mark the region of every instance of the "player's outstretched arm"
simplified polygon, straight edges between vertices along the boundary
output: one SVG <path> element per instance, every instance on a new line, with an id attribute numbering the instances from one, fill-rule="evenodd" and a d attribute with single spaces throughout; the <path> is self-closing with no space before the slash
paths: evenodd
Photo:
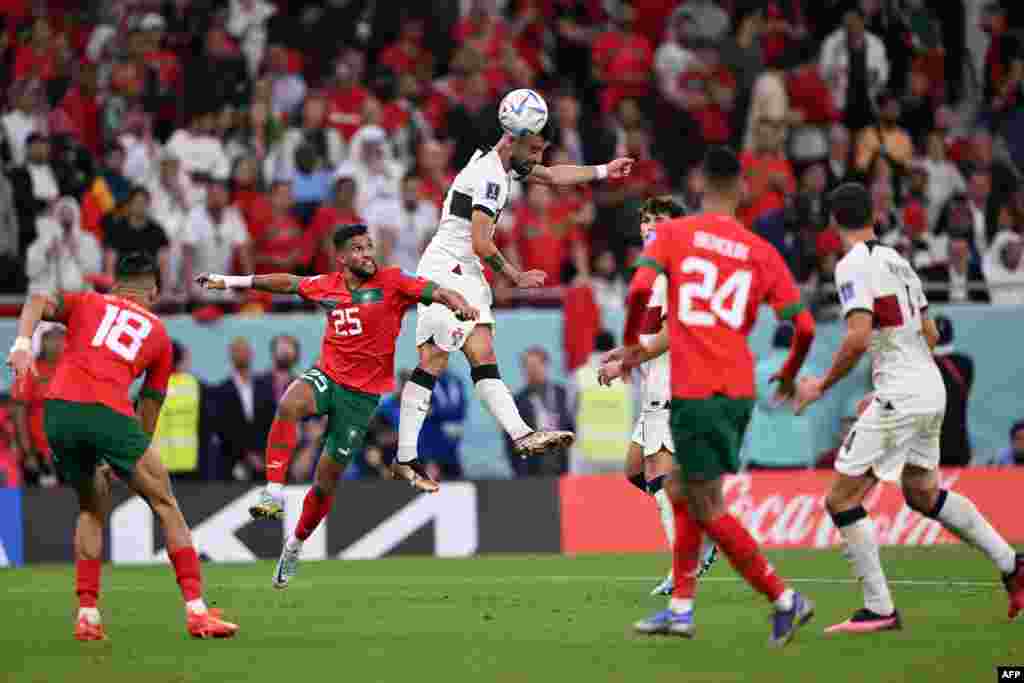
<path id="1" fill-rule="evenodd" d="M 282 273 L 274 274 L 237 276 L 208 273 L 203 273 L 196 277 L 195 281 L 201 287 L 208 290 L 242 290 L 251 289 L 278 294 L 296 294 L 299 290 L 299 285 L 302 279 L 300 276 Z"/>
<path id="2" fill-rule="evenodd" d="M 584 184 L 605 179 L 619 179 L 629 175 L 634 162 L 633 158 L 618 158 L 606 164 L 595 166 L 560 165 L 549 167 L 538 165 L 534 166 L 529 177 L 530 181 L 559 186 Z"/>
<path id="3" fill-rule="evenodd" d="M 855 367 L 869 347 L 872 333 L 873 317 L 871 311 L 855 310 L 847 315 L 847 332 L 839 349 L 834 356 L 831 368 L 825 378 L 805 377 L 797 384 L 795 410 L 798 415 L 809 405 L 820 398 L 830 387 L 842 379 Z"/>
<path id="4" fill-rule="evenodd" d="M 494 241 L 492 236 L 494 221 L 493 217 L 483 210 L 475 209 L 472 214 L 471 231 L 473 252 L 496 273 L 505 274 L 517 287 L 539 287 L 544 285 L 546 277 L 545 272 L 539 270 L 521 271 L 504 258 Z"/>
<path id="5" fill-rule="evenodd" d="M 468 302 L 461 294 L 454 290 L 438 287 L 433 292 L 432 297 L 432 301 L 443 305 L 455 313 L 462 320 L 475 320 L 479 319 L 479 310 L 471 306 Z"/>
<path id="6" fill-rule="evenodd" d="M 18 322 L 16 339 L 10 351 L 7 362 L 14 372 L 18 381 L 33 368 L 32 338 L 36 328 L 41 320 L 58 320 L 61 312 L 61 305 L 59 301 L 45 294 L 33 294 L 23 307 Z"/>

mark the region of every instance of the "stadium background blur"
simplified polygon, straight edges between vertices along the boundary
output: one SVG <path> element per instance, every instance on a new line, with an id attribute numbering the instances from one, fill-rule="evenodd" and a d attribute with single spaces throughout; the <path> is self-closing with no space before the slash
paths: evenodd
<path id="1" fill-rule="evenodd" d="M 860 1 L 497 0 L 300 2 L 255 0 L 123 0 L 98 3 L 6 1 L 0 4 L 0 86 L 8 94 L 0 124 L 0 310 L 14 316 L 27 292 L 109 287 L 115 254 L 140 247 L 160 256 L 164 289 L 160 305 L 183 360 L 167 408 L 175 415 L 158 438 L 177 479 L 262 480 L 263 445 L 277 397 L 317 353 L 323 320 L 296 300 L 204 295 L 190 281 L 198 271 L 323 273 L 334 263 L 330 234 L 338 223 L 365 221 L 377 240 L 380 261 L 412 271 L 434 228 L 447 185 L 473 152 L 498 140 L 497 99 L 513 87 L 542 91 L 559 128 L 551 162 L 599 163 L 624 154 L 639 160 L 628 180 L 566 191 L 522 184 L 498 228 L 499 244 L 512 261 L 548 272 L 549 287 L 522 292 L 493 277 L 499 313 L 499 359 L 511 386 L 539 422 L 578 425 L 581 443 L 543 467 L 520 467 L 500 454 L 498 429 L 468 395 L 459 367 L 436 397 L 421 449 L 438 469 L 479 479 L 618 469 L 629 430 L 629 392 L 594 388 L 592 359 L 602 330 L 620 330 L 626 282 L 640 245 L 637 209 L 648 196 L 671 193 L 690 208 L 699 207 L 702 182 L 697 164 L 707 143 L 729 143 L 742 152 L 747 194 L 740 218 L 782 251 L 824 330 L 811 361 L 825 363 L 835 341 L 833 269 L 842 247 L 827 221 L 826 192 L 846 178 L 866 182 L 876 200 L 879 238 L 906 253 L 949 321 L 939 358 L 951 399 L 943 457 L 945 465 L 1024 464 L 1022 365 L 1013 346 L 1024 310 L 1024 192 L 1018 188 L 1024 155 L 1024 12 L 1016 5 L 957 0 Z M 747 450 L 750 467 L 826 467 L 868 378 L 863 366 L 842 395 L 805 421 L 760 407 Z M 0 424 L 0 478 L 6 486 L 54 485 L 44 449 L 31 444 L 31 402 L 4 398 Z M 395 444 L 397 412 L 385 401 L 352 478 L 375 478 Z M 765 382 L 787 333 L 766 322 L 754 337 Z M 308 481 L 323 425 L 307 422 L 291 480 Z M 399 344 L 399 365 L 411 368 L 416 359 L 407 330 Z M 13 320 L 0 320 L 0 342 L 13 338 Z"/>

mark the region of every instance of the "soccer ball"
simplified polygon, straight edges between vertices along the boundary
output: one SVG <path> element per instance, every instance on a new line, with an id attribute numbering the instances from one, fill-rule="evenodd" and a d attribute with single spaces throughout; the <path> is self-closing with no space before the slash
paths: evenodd
<path id="1" fill-rule="evenodd" d="M 538 134 L 542 131 L 548 120 L 548 106 L 542 97 L 534 91 L 529 89 L 519 89 L 510 92 L 503 98 L 499 106 L 499 121 L 504 131 L 516 137 L 520 137 L 529 134 Z"/>

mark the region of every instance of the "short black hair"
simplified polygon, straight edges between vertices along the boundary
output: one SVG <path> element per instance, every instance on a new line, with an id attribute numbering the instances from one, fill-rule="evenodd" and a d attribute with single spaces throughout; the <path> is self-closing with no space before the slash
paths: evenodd
<path id="1" fill-rule="evenodd" d="M 677 202 L 670 196 L 663 195 L 661 196 L 652 197 L 645 201 L 640 210 L 641 219 L 645 216 L 666 216 L 673 219 L 685 216 L 687 212 L 683 206 Z"/>
<path id="2" fill-rule="evenodd" d="M 1016 433 L 1024 429 L 1024 420 L 1019 420 L 1012 425 L 1010 429 L 1009 434 L 1011 440 L 1015 437 Z"/>
<path id="3" fill-rule="evenodd" d="M 863 184 L 855 182 L 846 182 L 837 187 L 829 196 L 829 202 L 832 216 L 841 229 L 852 230 L 863 228 L 872 222 L 874 212 L 873 201 L 870 193 Z"/>
<path id="4" fill-rule="evenodd" d="M 364 224 L 349 224 L 338 227 L 335 232 L 333 240 L 336 249 L 344 249 L 348 241 L 357 236 L 365 235 L 369 234 L 369 228 Z"/>
<path id="5" fill-rule="evenodd" d="M 725 190 L 738 181 L 741 173 L 741 166 L 737 155 L 728 147 L 721 145 L 716 145 L 709 148 L 704 157 L 702 166 L 706 182 L 712 190 Z"/>
<path id="6" fill-rule="evenodd" d="M 117 280 L 128 280 L 150 276 L 159 281 L 159 270 L 154 256 L 150 253 L 142 251 L 136 251 L 122 254 L 116 263 L 115 274 Z"/>
<path id="7" fill-rule="evenodd" d="M 176 340 L 172 340 L 172 359 L 173 365 L 176 369 L 184 359 L 186 354 L 185 346 Z"/>
<path id="8" fill-rule="evenodd" d="M 604 353 L 613 350 L 616 346 L 615 337 L 608 329 L 603 329 L 595 336 L 595 351 Z"/>
<path id="9" fill-rule="evenodd" d="M 941 347 L 952 343 L 954 339 L 954 330 L 952 321 L 946 316 L 942 315 L 937 315 L 934 320 L 939 336 L 937 344 Z"/>

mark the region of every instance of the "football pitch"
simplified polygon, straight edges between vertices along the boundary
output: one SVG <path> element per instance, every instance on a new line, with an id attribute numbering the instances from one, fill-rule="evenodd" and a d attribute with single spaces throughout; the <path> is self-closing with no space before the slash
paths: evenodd
<path id="1" fill-rule="evenodd" d="M 923 549 L 883 548 L 883 557 L 904 622 L 904 631 L 846 637 L 824 636 L 821 628 L 849 616 L 860 604 L 860 593 L 838 551 L 791 551 L 770 554 L 779 572 L 817 602 L 817 616 L 784 651 L 767 648 L 770 609 L 720 560 L 699 587 L 696 639 L 635 637 L 629 624 L 664 605 L 663 599 L 646 596 L 666 567 L 666 556 L 496 556 L 462 560 L 420 559 L 306 562 L 289 589 L 275 592 L 269 584 L 274 564 L 204 565 L 207 601 L 242 626 L 232 641 L 191 641 L 185 633 L 181 601 L 169 567 L 104 567 L 101 604 L 110 641 L 80 644 L 71 638 L 74 603 L 71 566 L 48 566 L 0 571 L 0 679 L 21 682 L 79 681 L 149 683 L 207 681 L 433 681 L 460 682 L 683 681 L 732 682 L 993 681 L 997 665 L 1024 664 L 1024 623 L 1007 622 L 1005 592 L 984 557 L 964 547 L 943 546 Z"/>

